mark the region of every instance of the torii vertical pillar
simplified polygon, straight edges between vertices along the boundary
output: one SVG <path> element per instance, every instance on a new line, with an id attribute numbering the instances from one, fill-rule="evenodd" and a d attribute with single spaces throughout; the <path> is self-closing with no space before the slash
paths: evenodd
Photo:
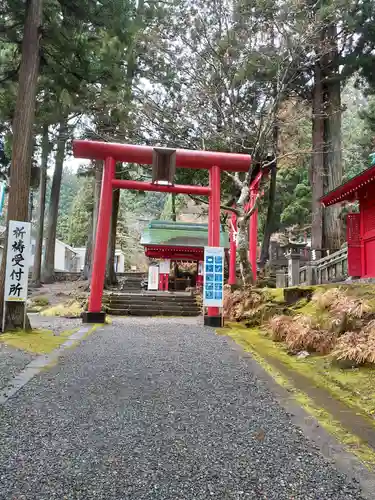
<path id="1" fill-rule="evenodd" d="M 210 188 L 211 192 L 209 198 L 209 213 L 208 236 L 208 245 L 214 247 L 220 247 L 220 206 L 221 202 L 220 197 L 220 167 L 215 165 L 210 168 L 209 172 Z M 222 315 L 218 307 L 207 307 L 207 314 L 204 318 L 204 326 L 218 327 L 222 327 Z"/>
<path id="2" fill-rule="evenodd" d="M 110 231 L 110 222 L 112 210 L 112 204 L 113 194 L 112 181 L 115 175 L 115 161 L 112 157 L 108 157 L 105 161 L 103 172 L 100 201 L 99 206 L 95 246 L 89 302 L 88 311 L 82 314 L 83 321 L 86 323 L 104 323 L 105 319 L 105 312 L 102 311 L 102 300 L 104 285 L 108 243 Z"/>

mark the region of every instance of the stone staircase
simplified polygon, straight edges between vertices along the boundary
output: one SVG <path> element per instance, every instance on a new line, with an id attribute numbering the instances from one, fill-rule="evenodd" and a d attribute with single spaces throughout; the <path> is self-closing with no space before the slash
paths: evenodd
<path id="1" fill-rule="evenodd" d="M 151 292 L 137 293 L 130 293 L 112 292 L 105 295 L 103 299 L 103 303 L 107 313 L 111 315 L 142 316 L 146 317 L 157 316 L 199 316 L 201 312 L 200 308 L 196 301 L 195 297 L 190 294 L 186 293 Z"/>
<path id="2" fill-rule="evenodd" d="M 141 292 L 141 283 L 143 279 L 147 276 L 143 273 L 129 273 L 116 274 L 119 281 L 121 288 L 122 292 L 129 292 L 133 293 L 134 292 L 138 293 Z"/>

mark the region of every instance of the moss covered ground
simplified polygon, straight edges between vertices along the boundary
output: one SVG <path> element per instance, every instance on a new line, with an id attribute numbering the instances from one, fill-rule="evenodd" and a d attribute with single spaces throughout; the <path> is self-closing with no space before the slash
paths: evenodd
<path id="1" fill-rule="evenodd" d="M 371 284 L 333 284 L 328 286 L 300 287 L 285 289 L 253 289 L 253 297 L 250 291 L 245 291 L 243 300 L 239 291 L 226 297 L 226 327 L 219 332 L 228 336 L 254 356 L 281 385 L 286 386 L 293 396 L 308 412 L 318 419 L 322 426 L 358 455 L 367 464 L 375 465 L 375 364 L 366 362 L 356 363 L 337 357 L 337 345 L 348 337 L 348 348 L 362 348 L 363 344 L 351 345 L 350 334 L 365 340 L 367 349 L 372 350 L 371 338 L 375 338 L 375 286 Z M 313 337 L 332 340 L 332 346 L 321 354 L 317 348 L 310 349 L 307 358 L 295 355 L 305 347 L 292 348 L 294 334 L 297 342 Z M 287 330 L 292 320 L 293 332 Z"/>
<path id="2" fill-rule="evenodd" d="M 274 342 L 259 329 L 246 328 L 236 324 L 220 331 L 230 337 L 247 350 L 255 351 L 261 356 L 275 358 L 296 372 L 307 377 L 316 385 L 322 387 L 330 392 L 332 396 L 336 397 L 367 417 L 372 421 L 375 416 L 375 369 L 371 367 L 365 367 L 342 369 L 332 363 L 329 356 L 310 355 L 302 360 L 290 355 L 282 343 Z"/>
<path id="3" fill-rule="evenodd" d="M 0 342 L 12 347 L 14 347 L 29 352 L 37 354 L 48 354 L 65 342 L 69 336 L 71 336 L 77 329 L 73 330 L 69 330 L 62 332 L 58 335 L 54 335 L 53 331 L 47 330 L 35 330 L 29 331 L 19 330 L 14 332 L 10 332 L 0 335 Z"/>
<path id="4" fill-rule="evenodd" d="M 47 308 L 39 313 L 43 316 L 63 317 L 70 318 L 78 318 L 82 315 L 83 309 L 82 304 L 78 301 L 70 301 L 72 302 L 58 304 Z"/>
<path id="5" fill-rule="evenodd" d="M 292 398 L 304 408 L 306 412 L 316 418 L 325 430 L 335 437 L 347 450 L 355 454 L 369 468 L 375 467 L 375 450 L 364 439 L 354 433 L 351 427 L 340 422 L 340 415 L 334 415 L 323 406 L 321 402 L 317 403 L 308 393 L 297 389 L 292 380 L 276 367 L 279 361 L 294 372 L 308 378 L 313 386 L 322 387 L 327 393 L 327 402 L 331 396 L 349 405 L 352 410 L 354 419 L 359 414 L 367 426 L 375 427 L 372 417 L 374 412 L 375 394 L 374 378 L 375 372 L 371 371 L 372 376 L 368 377 L 368 370 L 357 369 L 348 371 L 332 367 L 325 357 L 313 356 L 300 360 L 289 355 L 281 343 L 276 343 L 263 334 L 260 329 L 248 328 L 235 324 L 231 324 L 217 332 L 220 334 L 229 336 L 246 351 L 251 353 L 261 366 L 274 378 L 277 383 L 287 389 Z M 359 388 L 359 378 L 363 383 Z"/>

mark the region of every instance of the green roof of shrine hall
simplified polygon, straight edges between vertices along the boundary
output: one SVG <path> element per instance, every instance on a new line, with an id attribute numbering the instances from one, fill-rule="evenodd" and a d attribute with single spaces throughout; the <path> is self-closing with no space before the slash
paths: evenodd
<path id="1" fill-rule="evenodd" d="M 202 248 L 208 245 L 208 224 L 203 224 L 179 222 L 155 220 L 150 222 L 143 232 L 141 238 L 141 244 L 144 246 L 159 246 L 182 247 L 189 247 Z M 222 224 L 220 227 L 220 247 L 229 248 L 229 240 L 228 235 L 224 230 Z"/>

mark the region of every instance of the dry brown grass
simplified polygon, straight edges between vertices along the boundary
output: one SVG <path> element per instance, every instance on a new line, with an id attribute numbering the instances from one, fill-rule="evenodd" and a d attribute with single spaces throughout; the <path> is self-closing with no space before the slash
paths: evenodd
<path id="1" fill-rule="evenodd" d="M 313 297 L 311 307 L 303 314 L 296 316 L 280 315 L 276 312 L 284 310 L 281 307 L 267 311 L 269 299 L 265 293 L 250 288 L 246 290 L 238 290 L 232 293 L 230 287 L 226 287 L 224 299 L 224 313 L 226 318 L 233 321 L 251 319 L 256 316 L 257 324 L 266 324 L 269 337 L 276 342 L 284 342 L 290 352 L 297 353 L 303 350 L 320 354 L 332 354 L 333 359 L 353 361 L 354 364 L 375 363 L 375 320 L 368 322 L 371 307 L 369 301 L 359 297 L 348 295 L 342 287 L 331 288 L 323 292 L 316 292 Z M 277 313 L 267 321 L 268 317 Z"/>
<path id="2" fill-rule="evenodd" d="M 359 329 L 363 326 L 363 322 L 367 315 L 371 310 L 370 304 L 367 300 L 352 296 L 346 294 L 345 290 L 338 288 L 334 288 L 321 292 L 315 293 L 312 300 L 316 308 L 317 312 L 322 311 L 326 316 L 324 326 L 341 335 L 347 331 L 354 331 Z"/>
<path id="3" fill-rule="evenodd" d="M 336 341 L 336 336 L 333 332 L 329 332 L 318 328 L 311 317 L 301 315 L 294 318 L 295 327 L 290 330 L 286 338 L 286 343 L 289 349 L 293 352 L 298 352 L 302 350 L 305 350 L 309 352 L 316 352 L 321 354 L 325 354 L 331 351 Z"/>
<path id="4" fill-rule="evenodd" d="M 341 336 L 337 343 L 335 348 L 332 353 L 333 359 L 338 360 L 352 361 L 357 364 L 361 364 L 366 362 L 368 353 L 368 346 L 367 344 L 368 336 L 362 332 L 348 332 Z"/>
<path id="5" fill-rule="evenodd" d="M 224 296 L 223 307 L 224 317 L 232 321 L 240 321 L 247 316 L 250 310 L 258 308 L 264 301 L 264 296 L 259 291 L 255 291 L 251 289 L 237 290 L 231 293 L 230 287 L 226 286 L 224 289 Z"/>
<path id="6" fill-rule="evenodd" d="M 292 317 L 283 315 L 278 315 L 280 316 L 275 316 L 270 320 L 268 325 L 270 334 L 272 340 L 276 342 L 280 342 L 285 341 L 289 330 L 294 327 L 295 328 Z"/>
<path id="7" fill-rule="evenodd" d="M 345 314 L 348 318 L 357 319 L 362 319 L 371 309 L 369 303 L 365 300 L 353 297 L 350 297 L 344 294 L 344 295 L 338 298 L 332 305 L 330 310 L 333 315 L 339 316 Z"/>
<path id="8" fill-rule="evenodd" d="M 314 293 L 312 300 L 315 304 L 318 309 L 324 310 L 329 309 L 337 300 L 341 295 L 339 288 L 332 288 L 323 292 L 319 291 Z"/>
<path id="9" fill-rule="evenodd" d="M 357 364 L 371 363 L 375 363 L 375 321 L 373 320 L 368 323 L 360 332 L 347 332 L 340 337 L 335 348 L 332 353 L 333 359 L 338 360 L 351 361 Z"/>
<path id="10" fill-rule="evenodd" d="M 359 319 L 363 318 L 365 314 L 369 312 L 371 308 L 369 304 L 366 300 L 351 296 L 348 296 L 345 291 L 339 288 L 333 288 L 323 292 L 318 292 L 314 294 L 312 299 L 318 309 L 325 310 L 329 310 L 330 313 L 338 317 L 345 314 L 348 317 L 354 319 Z"/>
<path id="11" fill-rule="evenodd" d="M 289 350 L 294 353 L 304 350 L 311 352 L 316 352 L 322 354 L 326 354 L 331 351 L 336 342 L 337 334 L 323 330 L 318 329 L 314 323 L 313 319 L 307 316 L 301 315 L 295 317 L 283 316 L 276 316 L 269 321 L 269 328 L 271 339 L 278 342 L 282 341 L 285 342 Z"/>

